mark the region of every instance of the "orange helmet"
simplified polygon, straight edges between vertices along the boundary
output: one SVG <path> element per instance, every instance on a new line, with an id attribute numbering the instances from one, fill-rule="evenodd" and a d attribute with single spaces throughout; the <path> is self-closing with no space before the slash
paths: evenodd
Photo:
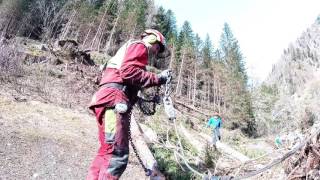
<path id="1" fill-rule="evenodd" d="M 141 37 L 143 38 L 144 37 L 153 34 L 151 35 L 155 35 L 156 38 L 151 42 L 150 43 L 152 44 L 158 42 L 160 46 L 160 51 L 159 51 L 160 53 L 164 51 L 165 49 L 166 44 L 165 39 L 165 38 L 158 30 L 152 29 L 146 29 L 142 35 Z"/>

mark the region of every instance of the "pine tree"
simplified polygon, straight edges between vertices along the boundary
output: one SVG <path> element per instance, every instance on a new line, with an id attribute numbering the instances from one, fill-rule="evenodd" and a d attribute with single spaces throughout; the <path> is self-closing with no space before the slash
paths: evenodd
<path id="1" fill-rule="evenodd" d="M 207 33 L 206 38 L 204 42 L 204 45 L 202 49 L 203 66 L 206 68 L 209 68 L 211 64 L 211 62 L 213 58 L 213 46 L 210 38 L 208 34 Z"/>
<path id="2" fill-rule="evenodd" d="M 181 52 L 187 48 L 189 48 L 193 49 L 194 41 L 193 43 L 194 39 L 193 30 L 192 31 L 191 24 L 187 21 L 185 21 L 182 27 L 180 32 L 179 33 L 177 41 L 176 50 L 177 60 L 180 60 L 180 57 L 183 52 Z"/>
<path id="3" fill-rule="evenodd" d="M 239 78 L 244 80 L 246 84 L 247 80 L 247 77 L 245 69 L 245 64 L 243 58 L 238 42 L 234 36 L 228 24 L 226 22 L 224 25 L 223 32 L 221 36 L 220 45 L 222 56 L 227 66 L 232 73 Z"/>
<path id="4" fill-rule="evenodd" d="M 195 45 L 195 49 L 197 60 L 201 59 L 202 56 L 201 51 L 203 48 L 202 49 L 203 45 L 203 42 L 200 37 L 199 34 L 196 34 L 194 40 Z"/>
<path id="5" fill-rule="evenodd" d="M 230 116 L 234 116 L 231 118 L 234 119 L 234 127 L 240 126 L 244 131 L 250 135 L 254 134 L 254 121 L 251 104 L 251 99 L 249 95 L 247 89 L 247 75 L 245 70 L 245 66 L 242 53 L 241 53 L 239 44 L 235 37 L 234 37 L 229 25 L 225 22 L 223 29 L 221 37 L 220 44 L 221 56 L 222 60 L 226 66 L 227 70 L 225 75 L 228 82 L 228 85 L 225 93 L 226 95 L 226 100 L 230 105 L 229 112 Z"/>
<path id="6" fill-rule="evenodd" d="M 189 46 L 189 47 L 194 45 L 194 35 L 193 31 L 191 27 L 191 24 L 187 21 L 185 21 L 182 27 L 178 37 L 179 45 L 181 46 L 185 46 L 185 47 Z"/>
<path id="7" fill-rule="evenodd" d="M 168 31 L 169 27 L 168 28 L 168 23 L 166 18 L 165 9 L 161 6 L 160 6 L 157 12 L 157 14 L 155 14 L 154 19 L 155 19 L 154 22 L 153 28 L 154 28 L 160 31 L 165 36 Z"/>
<path id="8" fill-rule="evenodd" d="M 160 31 L 166 38 L 168 42 L 172 44 L 177 38 L 176 39 L 177 34 L 176 25 L 176 21 L 173 13 L 171 10 L 165 11 L 166 10 L 162 7 L 159 7 L 158 11 L 154 18 L 155 19 L 154 22 L 153 28 L 154 28 Z"/>
<path id="9" fill-rule="evenodd" d="M 169 43 L 173 44 L 176 40 L 177 42 L 177 30 L 176 19 L 173 12 L 169 9 L 166 13 L 166 17 L 168 24 L 169 29 L 168 30 L 165 35 L 167 37 L 168 41 L 168 43 Z"/>
<path id="10" fill-rule="evenodd" d="M 87 0 L 87 2 L 91 5 L 96 7 L 97 8 L 101 7 L 103 4 L 105 0 Z"/>

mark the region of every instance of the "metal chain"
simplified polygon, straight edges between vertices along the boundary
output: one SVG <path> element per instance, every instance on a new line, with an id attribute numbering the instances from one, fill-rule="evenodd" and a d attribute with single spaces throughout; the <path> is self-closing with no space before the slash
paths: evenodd
<path id="1" fill-rule="evenodd" d="M 176 114 L 171 97 L 170 96 L 171 92 L 172 94 L 171 87 L 171 81 L 172 77 L 171 73 L 170 73 L 166 82 L 165 87 L 165 94 L 163 100 L 165 113 L 166 113 L 170 121 L 174 120 L 175 118 L 176 120 Z"/>
<path id="2" fill-rule="evenodd" d="M 135 154 L 139 162 L 143 169 L 144 169 L 145 173 L 146 176 L 150 176 L 152 174 L 152 170 L 148 169 L 144 164 L 139 154 L 138 153 L 138 152 L 135 145 L 134 145 L 131 134 L 131 119 L 132 111 L 130 111 L 129 116 L 129 123 L 128 138 Z"/>
<path id="3" fill-rule="evenodd" d="M 150 176 L 152 174 L 152 170 L 148 169 L 144 164 L 139 154 L 138 153 L 137 149 L 133 142 L 131 134 L 131 119 L 132 111 L 130 111 L 129 116 L 129 123 L 128 138 L 135 154 L 140 164 L 144 170 L 146 175 L 146 176 Z M 147 112 L 145 108 L 142 105 L 142 103 L 143 99 L 141 98 L 139 99 L 138 104 L 142 112 L 147 115 L 152 115 L 155 113 L 156 101 L 155 99 L 157 95 L 158 97 L 159 88 L 158 88 L 156 93 L 157 93 L 152 100 L 144 100 L 147 102 L 152 102 L 153 104 L 153 112 Z M 166 82 L 165 87 L 165 93 L 164 98 L 168 98 L 169 97 L 171 92 L 170 91 L 171 80 L 172 76 L 170 75 Z"/>
<path id="4" fill-rule="evenodd" d="M 172 76 L 170 75 L 167 80 L 165 86 L 165 95 L 163 96 L 168 97 L 169 97 L 171 93 L 170 91 L 171 89 L 171 84 Z"/>

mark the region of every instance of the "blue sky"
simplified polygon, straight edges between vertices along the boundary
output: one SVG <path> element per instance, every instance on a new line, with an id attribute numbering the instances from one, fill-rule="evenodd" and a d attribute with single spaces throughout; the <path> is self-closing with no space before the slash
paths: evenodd
<path id="1" fill-rule="evenodd" d="M 195 0 L 155 0 L 157 6 L 161 5 L 166 9 L 171 9 L 174 13 L 177 20 L 178 27 L 181 27 L 184 21 L 187 20 L 191 23 L 193 31 L 199 34 L 204 39 L 206 34 L 209 34 L 213 42 L 215 49 L 218 45 L 224 22 L 227 22 L 230 26 L 233 33 L 239 42 L 241 50 L 244 56 L 249 77 L 255 81 L 260 81 L 266 78 L 271 71 L 272 65 L 276 63 L 280 58 L 284 49 L 288 47 L 289 43 L 294 42 L 301 34 L 304 31 L 313 24 L 320 13 L 320 0 Z"/>

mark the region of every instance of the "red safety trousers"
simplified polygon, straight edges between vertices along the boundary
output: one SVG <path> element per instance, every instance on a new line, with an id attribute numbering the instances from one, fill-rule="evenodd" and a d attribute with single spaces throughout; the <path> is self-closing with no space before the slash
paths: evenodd
<path id="1" fill-rule="evenodd" d="M 125 114 L 115 113 L 112 108 L 118 100 L 123 100 L 123 92 L 119 90 L 111 88 L 104 88 L 104 93 L 108 95 L 101 99 L 100 98 L 100 102 L 103 102 L 103 105 L 93 106 L 89 107 L 94 111 L 96 117 L 98 128 L 100 147 L 96 156 L 91 165 L 86 180 L 117 180 L 125 170 L 128 162 L 129 152 L 128 135 L 129 125 L 129 121 L 131 109 L 129 109 Z M 97 93 L 94 98 L 98 97 L 102 93 Z"/>

